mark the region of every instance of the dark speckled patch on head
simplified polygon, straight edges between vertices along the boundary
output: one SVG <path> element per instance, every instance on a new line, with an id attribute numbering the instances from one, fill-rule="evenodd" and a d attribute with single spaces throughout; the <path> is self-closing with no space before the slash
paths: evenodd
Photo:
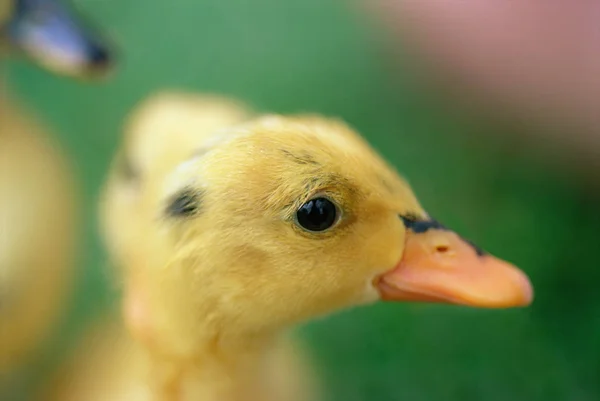
<path id="1" fill-rule="evenodd" d="M 417 234 L 424 233 L 431 229 L 434 229 L 446 231 L 451 231 L 438 221 L 434 219 L 428 219 L 426 220 L 418 218 L 416 215 L 408 213 L 408 214 L 399 216 L 402 220 L 406 228 Z M 484 250 L 479 247 L 469 240 L 468 240 L 461 236 L 461 238 L 471 246 L 474 250 L 478 256 L 482 256 L 486 254 Z"/>
<path id="2" fill-rule="evenodd" d="M 171 197 L 168 203 L 166 210 L 167 215 L 174 217 L 186 217 L 198 214 L 200 211 L 203 192 L 196 189 L 186 188 Z"/>

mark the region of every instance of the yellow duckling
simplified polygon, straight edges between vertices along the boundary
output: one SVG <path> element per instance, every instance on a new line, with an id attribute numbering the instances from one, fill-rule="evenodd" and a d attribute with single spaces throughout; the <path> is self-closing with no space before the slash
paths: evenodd
<path id="1" fill-rule="evenodd" d="M 122 276 L 125 296 L 123 312 L 128 329 L 149 353 L 151 370 L 147 385 L 159 400 L 281 400 L 294 394 L 278 395 L 273 389 L 273 354 L 286 347 L 281 335 L 296 324 L 344 309 L 381 300 L 442 302 L 479 307 L 510 307 L 530 304 L 533 290 L 526 276 L 512 265 L 487 254 L 431 218 L 421 206 L 409 186 L 353 129 L 339 121 L 312 115 L 289 117 L 273 115 L 255 117 L 245 106 L 223 99 L 165 92 L 148 100 L 133 115 L 104 193 L 101 217 L 107 247 Z"/>
<path id="2" fill-rule="evenodd" d="M 0 376 L 21 364 L 26 357 L 31 356 L 59 318 L 72 276 L 75 252 L 76 222 L 78 212 L 74 178 L 64 154 L 50 136 L 47 129 L 6 97 L 4 92 L 0 94 L 0 213 L 2 233 L 0 244 L 0 327 Z M 54 72 L 70 76 L 85 77 L 105 72 L 110 63 L 109 53 L 99 39 L 87 31 L 60 2 L 53 0 L 0 0 L 0 42 L 2 46 L 0 56 L 5 56 L 9 50 L 21 53 Z"/>
<path id="3" fill-rule="evenodd" d="M 2 226 L 2 238 L 0 245 L 0 324 L 3 328 L 0 332 L 0 373 L 15 366 L 21 359 L 34 351 L 37 345 L 46 335 L 59 316 L 72 275 L 77 207 L 72 174 L 62 153 L 30 117 L 12 111 L 6 103 L 0 106 L 0 189 L 0 219 Z"/>

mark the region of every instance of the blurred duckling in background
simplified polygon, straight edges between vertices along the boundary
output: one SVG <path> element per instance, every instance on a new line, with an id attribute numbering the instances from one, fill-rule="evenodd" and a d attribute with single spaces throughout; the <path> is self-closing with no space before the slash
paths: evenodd
<path id="1" fill-rule="evenodd" d="M 0 374 L 18 366 L 33 353 L 57 321 L 63 306 L 73 271 L 78 204 L 76 197 L 76 187 L 70 165 L 46 128 L 8 98 L 5 93 L 0 93 L 0 216 L 2 231 L 0 246 L 0 324 L 2 328 L 0 335 Z M 6 57 L 10 51 L 20 53 L 55 73 L 72 77 L 97 77 L 106 72 L 110 62 L 109 52 L 101 40 L 80 23 L 66 7 L 56 0 L 0 0 L 0 30 L 1 56 Z"/>
<path id="2" fill-rule="evenodd" d="M 381 301 L 450 303 L 478 307 L 503 308 L 529 305 L 533 292 L 527 276 L 515 267 L 486 253 L 427 215 L 408 185 L 362 138 L 343 122 L 312 115 L 289 117 L 274 115 L 256 117 L 244 106 L 228 100 L 181 93 L 162 93 L 147 100 L 133 113 L 107 183 L 101 207 L 101 218 L 106 246 L 122 278 L 124 291 L 123 314 L 129 332 L 148 352 L 151 370 L 146 385 L 159 400 L 271 400 L 294 399 L 291 392 L 284 395 L 273 390 L 273 355 L 290 346 L 284 334 L 295 325 L 342 309 Z M 275 370 L 284 371 L 284 361 Z"/>
<path id="3" fill-rule="evenodd" d="M 3 328 L 0 332 L 0 371 L 3 372 L 18 365 L 22 358 L 32 353 L 56 321 L 63 305 L 73 271 L 75 247 L 75 228 L 77 213 L 74 179 L 63 154 L 41 128 L 21 111 L 15 112 L 5 104 L 0 110 L 0 197 L 0 219 L 2 227 L 2 239 L 0 243 L 0 324 Z"/>

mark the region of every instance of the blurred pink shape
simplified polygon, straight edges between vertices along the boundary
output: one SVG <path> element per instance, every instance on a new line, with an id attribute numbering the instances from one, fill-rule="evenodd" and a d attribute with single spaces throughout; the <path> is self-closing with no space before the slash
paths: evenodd
<path id="1" fill-rule="evenodd" d="M 600 145 L 600 1 L 593 0 L 396 0 L 367 0 L 368 7 L 372 7 L 385 23 L 405 42 L 418 50 L 437 71 L 452 77 L 473 90 L 477 97 L 494 107 L 505 106 L 530 118 L 539 118 L 550 125 L 557 122 L 565 122 L 582 134 L 583 143 Z"/>

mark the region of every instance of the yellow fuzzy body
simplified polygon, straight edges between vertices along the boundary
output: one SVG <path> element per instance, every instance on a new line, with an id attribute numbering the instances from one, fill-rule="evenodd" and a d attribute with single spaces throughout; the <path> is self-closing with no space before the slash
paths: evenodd
<path id="1" fill-rule="evenodd" d="M 153 394 L 151 360 L 141 344 L 134 341 L 115 319 L 101 319 L 88 329 L 78 344 L 71 349 L 71 354 L 57 372 L 35 398 L 39 401 L 147 401 L 157 399 Z M 309 396 L 314 386 L 313 377 L 306 372 L 306 354 L 302 352 L 301 344 L 290 338 L 286 338 L 273 348 L 267 358 L 265 375 L 269 377 L 269 389 L 265 392 L 271 398 L 262 398 L 266 401 L 277 400 L 298 401 L 315 400 Z M 187 399 L 198 400 L 211 399 L 211 387 L 200 388 L 190 383 L 191 393 Z M 189 379 L 196 382 L 198 378 L 191 374 Z"/>
<path id="2" fill-rule="evenodd" d="M 53 376 L 47 385 L 42 388 L 39 395 L 35 399 L 41 401 L 144 401 L 151 400 L 147 379 L 148 363 L 143 350 L 113 321 L 101 319 L 86 331 L 79 343 L 72 347 L 68 359 Z"/>
<path id="3" fill-rule="evenodd" d="M 425 214 L 407 184 L 358 135 L 342 122 L 311 115 L 291 117 L 271 115 L 255 117 L 243 105 L 217 98 L 165 92 L 149 99 L 133 114 L 104 193 L 101 211 L 104 238 L 118 272 L 122 273 L 125 296 L 124 313 L 131 332 L 151 352 L 155 390 L 163 399 L 220 401 L 292 399 L 293 392 L 275 396 L 269 355 L 277 352 L 281 332 L 295 324 L 345 308 L 376 301 L 380 297 L 372 283 L 375 277 L 395 267 L 402 255 L 405 232 L 399 213 Z M 341 218 L 333 229 L 313 234 L 298 227 L 294 220 L 295 210 L 317 194 L 331 198 L 341 209 Z M 198 212 L 191 216 L 171 216 L 166 212 L 171 201 L 185 188 L 199 195 Z"/>
<path id="4" fill-rule="evenodd" d="M 60 317 L 73 272 L 73 260 L 75 252 L 75 227 L 77 212 L 73 178 L 63 155 L 41 127 L 22 111 L 0 98 L 0 327 L 0 373 L 16 367 L 27 356 L 33 353 Z"/>

